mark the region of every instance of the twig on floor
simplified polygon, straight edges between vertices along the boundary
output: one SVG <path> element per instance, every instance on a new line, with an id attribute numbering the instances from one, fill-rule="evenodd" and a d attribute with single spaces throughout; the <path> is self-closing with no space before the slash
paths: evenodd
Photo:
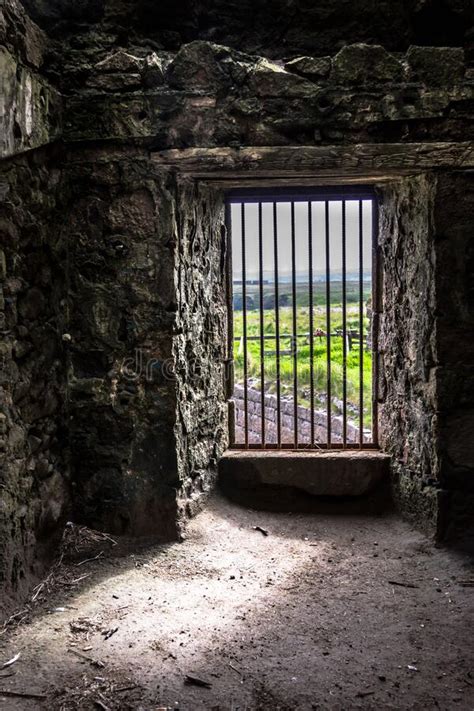
<path id="1" fill-rule="evenodd" d="M 69 586 L 73 586 L 77 584 L 88 577 L 90 577 L 90 573 L 89 573 L 78 577 L 71 581 L 69 581 L 63 580 L 59 582 L 63 585 Z"/>
<path id="2" fill-rule="evenodd" d="M 137 685 L 135 684 L 131 684 L 131 685 L 120 687 L 114 690 L 116 693 L 120 693 L 131 690 L 135 689 Z"/>
<path id="3" fill-rule="evenodd" d="M 119 628 L 117 627 L 107 630 L 103 631 L 102 634 L 104 636 L 104 640 L 108 640 L 111 637 L 117 632 Z"/>
<path id="4" fill-rule="evenodd" d="M 68 651 L 76 656 L 81 659 L 88 662 L 94 666 L 101 668 L 105 668 L 105 664 L 99 660 L 93 659 L 93 658 L 81 653 L 76 650 L 69 648 Z"/>
<path id="5" fill-rule="evenodd" d="M 417 589 L 415 588 L 419 588 L 419 586 L 411 583 L 400 581 L 390 580 L 386 581 L 390 584 L 403 587 Z"/>
<path id="6" fill-rule="evenodd" d="M 269 532 L 265 529 L 259 526 L 253 526 L 253 530 L 261 532 L 266 538 L 269 534 Z"/>
<path id="7" fill-rule="evenodd" d="M 47 698 L 45 694 L 36 693 L 32 692 L 24 692 L 9 690 L 0 689 L 0 696 L 17 697 L 24 698 L 43 699 Z"/>
<path id="8" fill-rule="evenodd" d="M 94 561 L 98 559 L 103 555 L 104 551 L 102 550 L 95 556 L 91 558 L 86 559 L 76 564 L 77 568 L 78 567 L 86 563 Z"/>
<path id="9" fill-rule="evenodd" d="M 241 677 L 243 677 L 243 673 L 238 669 L 234 666 L 233 665 L 233 664 L 229 662 L 229 667 L 235 671 Z"/>
<path id="10" fill-rule="evenodd" d="M 199 678 L 192 675 L 186 675 L 185 678 L 185 684 L 197 686 L 205 688 L 211 688 L 212 684 L 209 682 Z"/>
<path id="11" fill-rule="evenodd" d="M 24 616 L 18 621 L 21 622 L 29 613 L 29 609 L 25 609 L 11 615 L 3 624 L 3 626 L 0 632 L 0 635 L 4 634 L 9 626 L 19 617 L 22 615 Z"/>
<path id="12" fill-rule="evenodd" d="M 16 663 L 19 659 L 21 655 L 21 651 L 12 658 L 4 663 L 0 666 L 0 669 L 4 669 L 11 666 Z"/>

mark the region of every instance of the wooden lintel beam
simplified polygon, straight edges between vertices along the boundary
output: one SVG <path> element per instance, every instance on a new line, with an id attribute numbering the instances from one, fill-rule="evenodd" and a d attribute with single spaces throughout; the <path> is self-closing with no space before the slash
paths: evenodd
<path id="1" fill-rule="evenodd" d="M 385 177 L 406 174 L 415 171 L 443 168 L 460 169 L 474 168 L 474 142 L 451 143 L 364 144 L 337 146 L 295 146 L 224 148 L 200 148 L 172 149 L 152 153 L 152 159 L 157 165 L 175 169 L 190 176 L 204 178 L 249 177 L 249 174 L 275 178 L 289 176 L 313 177 L 318 176 L 357 176 L 368 175 Z"/>

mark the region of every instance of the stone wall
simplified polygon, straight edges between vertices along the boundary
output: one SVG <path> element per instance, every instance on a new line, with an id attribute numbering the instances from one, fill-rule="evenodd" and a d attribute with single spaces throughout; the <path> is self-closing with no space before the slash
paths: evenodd
<path id="1" fill-rule="evenodd" d="M 18 0 L 5 0 L 0 9 L 0 158 L 46 144 L 60 136 L 62 128 L 62 101 L 59 93 L 44 77 L 41 72 L 47 47 L 47 36 L 29 19 Z"/>
<path id="2" fill-rule="evenodd" d="M 405 179 L 383 189 L 380 220 L 379 242 L 383 268 L 383 288 L 381 302 L 375 310 L 380 312 L 380 420 L 381 442 L 383 449 L 391 454 L 394 491 L 400 509 L 414 520 L 432 530 L 437 527 L 440 487 L 438 452 L 436 368 L 437 362 L 436 332 L 437 328 L 436 267 L 433 210 L 436 182 L 435 177 L 421 176 Z"/>
<path id="3" fill-rule="evenodd" d="M 262 443 L 262 419 L 261 392 L 250 386 L 247 390 L 248 429 L 250 443 Z M 278 404 L 277 396 L 266 392 L 265 397 L 265 442 L 275 444 L 278 440 L 277 418 Z M 245 443 L 245 410 L 244 389 L 243 385 L 235 385 L 232 399 L 235 404 L 235 443 Z M 281 442 L 286 443 L 294 443 L 294 404 L 292 398 L 282 398 L 280 402 L 281 424 Z M 303 443 L 311 443 L 311 408 L 298 405 L 297 421 L 298 425 L 298 442 Z M 327 415 L 325 410 L 314 410 L 314 442 L 327 444 Z M 331 442 L 340 444 L 343 440 L 343 420 L 341 416 L 334 415 L 331 419 Z M 359 427 L 349 419 L 346 426 L 347 443 L 359 443 Z M 368 430 L 364 432 L 364 442 L 371 442 L 371 432 Z"/>
<path id="4" fill-rule="evenodd" d="M 64 351 L 59 324 L 64 316 L 64 297 L 65 289 L 64 252 L 57 238 L 57 226 L 63 205 L 61 191 L 61 173 L 43 152 L 36 152 L 0 164 L 0 346 L 0 611 L 9 605 L 10 597 L 22 597 L 41 568 L 70 511 L 67 420 L 65 415 L 64 398 L 66 372 Z"/>
<path id="5" fill-rule="evenodd" d="M 166 365 L 172 356 L 176 301 L 174 285 L 174 253 L 176 242 L 176 218 L 173 204 L 174 184 L 158 176 L 142 151 L 91 150 L 69 153 L 67 181 L 69 189 L 68 220 L 61 237 L 68 246 L 68 403 L 71 458 L 74 480 L 74 507 L 77 520 L 111 531 L 138 534 L 155 533 L 166 538 L 176 536 L 176 488 L 179 484 L 174 433 L 176 398 L 174 382 L 166 373 Z"/>
<path id="6" fill-rule="evenodd" d="M 227 331 L 226 278 L 227 240 L 223 222 L 224 212 L 221 192 L 190 182 L 179 181 L 177 202 L 176 323 L 173 350 L 177 399 L 177 420 L 175 429 L 180 483 L 179 500 L 181 513 L 192 514 L 201 506 L 203 497 L 211 488 L 217 474 L 217 462 L 228 444 L 228 432 L 226 391 Z"/>
<path id="7" fill-rule="evenodd" d="M 439 475 L 443 493 L 439 523 L 441 535 L 448 539 L 460 539 L 472 549 L 474 542 L 474 407 L 474 246 L 472 230 L 472 216 L 474 212 L 474 177 L 472 172 L 459 172 L 438 177 L 434 208 L 435 242 L 437 271 L 435 279 L 437 298 L 436 319 L 437 365 L 433 374 L 437 387 L 437 427 L 439 446 Z"/>
<path id="8" fill-rule="evenodd" d="M 284 146 L 309 146 L 447 141 L 469 141 L 474 135 L 470 114 L 474 92 L 474 75 L 461 48 L 434 48 L 412 47 L 403 56 L 391 54 L 382 47 L 366 45 L 348 45 L 333 56 L 324 59 L 307 57 L 284 62 L 249 55 L 218 45 L 197 41 L 184 46 L 175 54 L 143 50 L 138 56 L 124 51 L 112 51 L 103 59 L 92 64 L 88 53 L 76 58 L 83 70 L 79 80 L 68 79 L 67 69 L 62 78 L 71 88 L 65 102 L 65 138 L 70 141 L 106 139 L 141 140 L 156 150 L 197 147 Z"/>
<path id="9" fill-rule="evenodd" d="M 216 471 L 217 460 L 227 443 L 224 389 L 224 372 L 226 320 L 224 279 L 225 253 L 222 202 L 208 190 L 159 172 L 144 151 L 103 150 L 73 151 L 68 156 L 69 217 L 61 238 L 68 244 L 68 405 L 72 471 L 74 479 L 74 504 L 76 519 L 106 530 L 137 535 L 151 534 L 166 539 L 178 536 L 180 519 L 210 487 Z"/>

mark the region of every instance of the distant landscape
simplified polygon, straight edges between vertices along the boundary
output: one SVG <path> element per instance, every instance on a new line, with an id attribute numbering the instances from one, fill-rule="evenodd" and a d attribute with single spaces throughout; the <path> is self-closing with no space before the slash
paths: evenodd
<path id="1" fill-rule="evenodd" d="M 346 379 L 348 415 L 355 423 L 359 423 L 359 376 L 360 357 L 359 286 L 358 275 L 348 274 L 346 284 L 346 307 L 347 351 L 345 375 Z M 318 273 L 313 280 L 313 332 L 314 336 L 313 353 L 313 378 L 316 408 L 326 408 L 327 357 L 326 284 Z M 334 415 L 342 412 L 344 370 L 342 323 L 342 300 L 343 286 L 340 274 L 333 274 L 330 283 L 330 323 L 331 343 L 330 352 L 332 395 L 331 409 Z M 298 398 L 299 405 L 310 406 L 310 308 L 308 279 L 299 274 L 296 286 L 296 311 Z M 282 397 L 293 398 L 293 348 L 291 336 L 293 332 L 292 286 L 290 273 L 279 278 L 278 311 L 280 323 L 280 385 Z M 275 393 L 277 386 L 275 284 L 271 281 L 272 275 L 267 274 L 262 288 L 264 333 L 265 339 L 263 354 L 265 392 Z M 256 388 L 260 388 L 261 351 L 260 344 L 260 289 L 252 274 L 247 276 L 246 296 L 247 308 L 247 363 L 249 383 Z M 364 274 L 363 285 L 362 353 L 364 410 L 363 415 L 363 427 L 370 427 L 372 416 L 371 410 L 372 390 L 372 354 L 370 348 L 370 321 L 371 287 L 370 275 Z M 234 347 L 235 381 L 243 384 L 244 376 L 242 285 L 237 279 L 234 283 Z"/>

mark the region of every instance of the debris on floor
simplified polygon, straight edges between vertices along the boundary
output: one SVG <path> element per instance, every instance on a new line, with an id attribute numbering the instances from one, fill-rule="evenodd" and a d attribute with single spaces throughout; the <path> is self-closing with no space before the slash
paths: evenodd
<path id="1" fill-rule="evenodd" d="M 472 620 L 474 605 L 470 584 L 474 574 L 467 561 L 434 546 L 392 514 L 384 517 L 259 513 L 259 527 L 254 527 L 255 513 L 215 497 L 207 509 L 190 522 L 185 542 L 158 545 L 113 538 L 81 527 L 67 527 L 60 557 L 31 601 L 8 620 L 0 640 L 0 664 L 7 664 L 0 676 L 0 709 L 11 711 L 136 711 L 218 709 L 222 711 L 293 711 L 297 709 L 448 709 L 471 710 L 473 705 L 473 654 L 467 630 Z M 272 531 L 264 546 L 255 532 Z M 375 539 L 379 556 L 373 556 Z M 77 572 L 87 566 L 87 575 Z"/>

